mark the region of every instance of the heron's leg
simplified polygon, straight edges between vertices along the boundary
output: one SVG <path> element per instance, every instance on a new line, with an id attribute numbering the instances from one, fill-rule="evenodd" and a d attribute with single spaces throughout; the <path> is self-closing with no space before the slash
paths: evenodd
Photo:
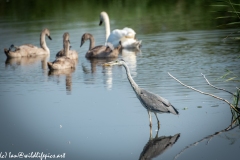
<path id="1" fill-rule="evenodd" d="M 150 122 L 149 126 L 152 127 L 152 125 L 151 114 L 149 110 L 148 111 L 149 119 Z"/>
<path id="2" fill-rule="evenodd" d="M 149 140 L 153 139 L 152 138 L 152 127 L 150 125 L 150 135 Z"/>
<path id="3" fill-rule="evenodd" d="M 159 128 L 158 128 L 155 138 L 155 139 L 159 137 L 158 136 Z"/>
<path id="4" fill-rule="evenodd" d="M 158 131 L 160 128 L 160 122 L 158 118 L 156 113 L 154 112 L 155 115 L 157 119 L 158 123 Z"/>

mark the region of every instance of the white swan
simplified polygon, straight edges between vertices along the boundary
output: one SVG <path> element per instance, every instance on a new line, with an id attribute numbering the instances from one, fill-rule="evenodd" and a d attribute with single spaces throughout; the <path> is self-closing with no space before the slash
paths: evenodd
<path id="1" fill-rule="evenodd" d="M 68 57 L 69 53 L 69 49 L 70 45 L 69 41 L 65 41 L 64 44 L 64 54 L 66 54 L 66 56 L 62 56 L 58 58 L 55 61 L 46 63 L 48 64 L 48 68 L 51 70 L 65 69 L 74 68 L 75 68 L 75 60 L 71 59 Z"/>
<path id="2" fill-rule="evenodd" d="M 121 30 L 120 29 L 116 29 L 111 32 L 111 35 L 110 32 L 110 22 L 109 17 L 107 13 L 103 11 L 103 12 L 100 13 L 100 21 L 99 25 L 101 25 L 103 21 L 105 23 L 106 37 L 106 43 L 110 42 L 115 47 L 117 47 L 119 45 L 119 41 L 121 41 L 121 44 L 123 48 L 137 48 L 139 49 L 141 45 L 141 41 L 136 40 L 135 37 L 136 34 L 134 30 L 130 28 L 126 27 Z"/>
<path id="3" fill-rule="evenodd" d="M 16 47 L 18 46 L 11 45 L 9 49 L 4 49 L 4 51 L 7 57 L 10 58 L 25 57 L 29 57 L 39 55 L 49 55 L 50 53 L 50 51 L 46 44 L 45 37 L 46 36 L 51 40 L 52 40 L 50 36 L 50 31 L 46 28 L 47 29 L 43 29 L 40 35 L 40 48 L 31 44 L 27 44 L 23 45 Z M 15 48 L 15 50 L 13 51 L 10 50 L 13 48 Z"/>
<path id="4" fill-rule="evenodd" d="M 78 54 L 75 50 L 71 50 L 69 49 L 68 53 L 68 57 L 71 59 L 78 59 Z M 65 32 L 63 35 L 63 48 L 64 46 L 65 41 L 69 41 L 70 44 L 69 36 L 70 37 L 68 32 Z M 62 56 L 66 56 L 65 52 L 64 54 L 64 49 L 63 49 L 56 54 L 56 58 L 58 58 Z"/>

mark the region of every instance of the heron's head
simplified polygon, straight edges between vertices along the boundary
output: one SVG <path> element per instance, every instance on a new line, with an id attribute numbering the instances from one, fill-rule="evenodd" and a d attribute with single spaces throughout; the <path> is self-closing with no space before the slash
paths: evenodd
<path id="1" fill-rule="evenodd" d="M 121 65 L 125 64 L 125 62 L 122 58 L 121 60 L 117 60 L 109 62 L 103 64 L 103 66 L 110 66 L 117 65 Z"/>

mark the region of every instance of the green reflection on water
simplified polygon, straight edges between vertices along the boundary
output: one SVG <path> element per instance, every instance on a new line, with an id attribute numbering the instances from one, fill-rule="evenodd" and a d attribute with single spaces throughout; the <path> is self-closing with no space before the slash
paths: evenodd
<path id="1" fill-rule="evenodd" d="M 180 31 L 189 30 L 210 29 L 214 29 L 217 25 L 215 20 L 213 20 L 213 14 L 209 11 L 213 10 L 211 6 L 212 1 L 208 0 L 194 0 L 196 1 L 188 0 L 171 0 L 167 1 L 153 0 L 91 0 L 84 1 L 74 0 L 50 0 L 46 1 L 40 0 L 0 0 L 0 17 L 1 21 L 19 21 L 23 22 L 36 21 L 53 21 L 55 25 L 61 26 L 63 22 L 70 23 L 77 22 L 81 23 L 88 22 L 94 22 L 99 20 L 99 13 L 104 10 L 108 12 L 112 24 L 113 23 L 120 28 L 127 26 L 133 28 L 138 32 L 145 33 L 155 33 L 161 31 Z"/>

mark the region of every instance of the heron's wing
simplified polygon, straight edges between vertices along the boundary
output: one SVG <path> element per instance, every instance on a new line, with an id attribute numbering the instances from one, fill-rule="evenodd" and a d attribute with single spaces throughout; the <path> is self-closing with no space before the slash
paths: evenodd
<path id="1" fill-rule="evenodd" d="M 152 111 L 161 112 L 170 112 L 168 108 L 172 107 L 172 106 L 169 101 L 157 95 L 147 91 L 143 89 L 141 89 L 139 95 L 140 100 L 146 108 L 152 110 Z"/>

